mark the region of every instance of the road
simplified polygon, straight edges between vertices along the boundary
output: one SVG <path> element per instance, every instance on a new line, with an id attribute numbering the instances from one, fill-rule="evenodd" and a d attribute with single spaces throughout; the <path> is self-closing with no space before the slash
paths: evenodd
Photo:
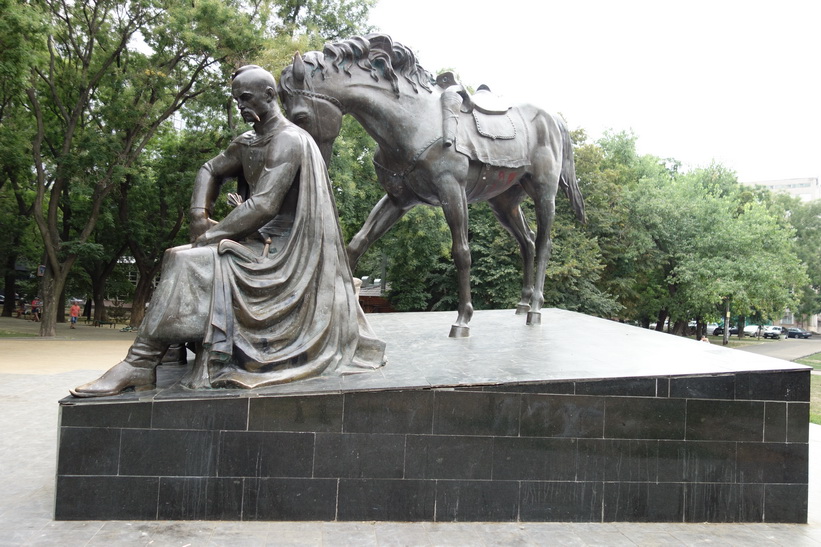
<path id="1" fill-rule="evenodd" d="M 746 351 L 763 355 L 791 361 L 816 353 L 821 352 L 821 336 L 815 336 L 809 339 L 783 339 L 768 343 L 746 346 L 738 349 L 742 351 Z"/>

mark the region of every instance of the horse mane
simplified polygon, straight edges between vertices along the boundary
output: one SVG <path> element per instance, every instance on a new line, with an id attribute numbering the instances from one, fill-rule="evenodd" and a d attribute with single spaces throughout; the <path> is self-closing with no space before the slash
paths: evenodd
<path id="1" fill-rule="evenodd" d="M 411 86 L 414 91 L 418 93 L 420 87 L 430 92 L 435 80 L 432 75 L 419 64 L 414 53 L 407 47 L 391 39 L 388 35 L 376 33 L 364 36 L 358 36 L 332 43 L 326 43 L 322 52 L 324 59 L 317 55 L 305 55 L 304 60 L 306 64 L 314 65 L 314 72 L 319 71 L 324 75 L 327 61 L 334 70 L 350 74 L 350 67 L 355 66 L 368 73 L 375 81 L 379 81 L 380 74 L 389 82 L 394 93 L 399 96 L 399 77 L 404 78 Z M 290 71 L 284 72 L 281 83 L 286 89 L 290 88 L 289 83 Z"/>

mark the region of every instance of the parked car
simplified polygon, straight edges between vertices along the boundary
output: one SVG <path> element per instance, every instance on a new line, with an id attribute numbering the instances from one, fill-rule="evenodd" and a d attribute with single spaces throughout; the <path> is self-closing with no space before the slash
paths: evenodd
<path id="1" fill-rule="evenodd" d="M 801 338 L 806 339 L 811 337 L 812 333 L 800 328 L 788 328 L 787 331 L 787 338 Z"/>
<path id="2" fill-rule="evenodd" d="M 779 339 L 783 333 L 784 329 L 780 326 L 768 326 L 764 328 L 762 336 L 765 338 Z"/>
<path id="3" fill-rule="evenodd" d="M 746 336 L 755 336 L 759 333 L 759 329 L 762 328 L 758 325 L 748 325 L 744 327 L 743 331 Z"/>
<path id="4" fill-rule="evenodd" d="M 720 325 L 714 331 L 714 335 L 718 336 L 724 334 L 724 327 Z M 730 335 L 737 335 L 738 333 L 738 327 L 734 326 L 731 326 L 729 332 Z"/>
<path id="5" fill-rule="evenodd" d="M 709 335 L 715 335 L 715 330 L 720 326 L 716 323 L 709 323 L 706 327 L 706 334 Z"/>

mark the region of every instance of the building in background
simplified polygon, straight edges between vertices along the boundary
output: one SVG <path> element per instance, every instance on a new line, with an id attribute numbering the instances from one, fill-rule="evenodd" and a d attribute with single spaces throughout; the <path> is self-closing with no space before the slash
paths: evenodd
<path id="1" fill-rule="evenodd" d="M 786 193 L 799 198 L 803 201 L 809 201 L 821 199 L 821 188 L 818 177 L 809 177 L 807 178 L 800 178 L 777 180 L 761 181 L 741 182 L 741 184 L 748 186 L 762 186 L 776 192 Z"/>

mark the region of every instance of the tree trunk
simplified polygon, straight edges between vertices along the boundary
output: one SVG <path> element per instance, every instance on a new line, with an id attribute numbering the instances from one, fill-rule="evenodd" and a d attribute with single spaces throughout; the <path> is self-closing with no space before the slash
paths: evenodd
<path id="1" fill-rule="evenodd" d="M 47 265 L 42 281 L 42 306 L 40 314 L 40 323 L 39 336 L 44 337 L 54 337 L 56 334 L 57 310 L 60 303 L 58 302 L 59 296 L 62 292 L 65 285 L 66 276 L 54 273 L 51 268 Z"/>
<path id="2" fill-rule="evenodd" d="M 15 242 L 6 260 L 6 271 L 4 281 L 4 288 L 5 300 L 2 312 L 2 317 L 12 317 L 14 310 L 17 305 L 16 292 L 16 273 L 15 266 L 17 259 L 17 254 L 13 249 L 19 245 L 19 238 L 15 238 Z"/>
<path id="3" fill-rule="evenodd" d="M 92 290 L 93 310 L 94 322 L 105 321 L 107 316 L 105 305 L 105 280 L 103 279 L 97 278 L 92 280 Z"/>
<path id="4" fill-rule="evenodd" d="M 687 327 L 689 321 L 685 319 L 683 320 L 676 320 L 672 328 L 672 334 L 679 336 L 685 336 Z"/>
<path id="5" fill-rule="evenodd" d="M 746 316 L 744 315 L 740 315 L 738 321 L 738 336 L 741 340 L 745 335 L 744 328 L 746 321 Z"/>
<path id="6" fill-rule="evenodd" d="M 664 324 L 668 317 L 668 313 L 666 309 L 659 311 L 656 327 L 655 330 L 660 332 L 664 332 Z"/>
<path id="7" fill-rule="evenodd" d="M 729 337 L 730 325 L 729 326 L 730 316 L 731 302 L 729 296 L 725 300 L 724 323 L 723 336 L 722 345 L 727 346 L 729 341 Z"/>
<path id="8" fill-rule="evenodd" d="M 129 325 L 133 328 L 138 328 L 143 320 L 146 309 L 146 305 L 150 300 L 153 293 L 152 281 L 161 267 L 161 262 L 152 268 L 140 271 L 140 276 L 138 280 L 133 298 L 131 317 Z"/>
<path id="9" fill-rule="evenodd" d="M 56 321 L 58 323 L 66 323 L 66 312 L 65 308 L 66 296 L 66 290 L 64 285 L 59 295 L 59 300 L 58 305 L 56 311 L 57 312 Z"/>

